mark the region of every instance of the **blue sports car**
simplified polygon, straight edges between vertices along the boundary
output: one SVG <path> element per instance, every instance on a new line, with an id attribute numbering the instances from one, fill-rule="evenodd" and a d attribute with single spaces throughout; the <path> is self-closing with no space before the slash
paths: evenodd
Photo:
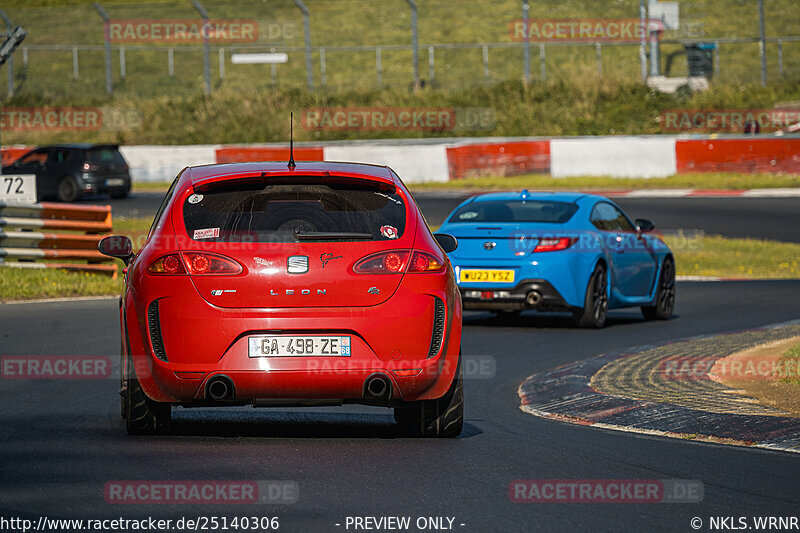
<path id="1" fill-rule="evenodd" d="M 524 190 L 520 193 L 494 193 L 475 196 L 463 202 L 449 215 L 439 231 L 458 238 L 458 247 L 449 254 L 466 309 L 486 309 L 504 313 L 516 313 L 525 309 L 571 311 L 578 326 L 599 328 L 605 325 L 608 308 L 640 306 L 645 318 L 667 320 L 672 314 L 675 302 L 675 264 L 672 252 L 659 236 L 652 233 L 654 226 L 649 220 L 637 219 L 634 224 L 615 203 L 604 197 L 592 194 L 532 192 Z"/>

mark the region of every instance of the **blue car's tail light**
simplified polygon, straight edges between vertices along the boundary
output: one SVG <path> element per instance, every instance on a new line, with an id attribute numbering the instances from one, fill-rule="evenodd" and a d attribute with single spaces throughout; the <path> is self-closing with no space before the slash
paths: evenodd
<path id="1" fill-rule="evenodd" d="M 565 250 L 573 245 L 578 239 L 575 237 L 564 237 L 560 238 L 544 238 L 540 239 L 533 252 L 545 252 Z"/>

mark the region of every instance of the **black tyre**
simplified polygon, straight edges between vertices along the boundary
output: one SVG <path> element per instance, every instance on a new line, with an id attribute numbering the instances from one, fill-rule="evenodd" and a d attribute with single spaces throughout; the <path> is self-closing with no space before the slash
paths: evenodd
<path id="1" fill-rule="evenodd" d="M 673 314 L 675 303 L 675 266 L 674 261 L 670 258 L 665 258 L 661 271 L 654 306 L 642 306 L 641 310 L 644 317 L 649 320 L 668 320 Z"/>
<path id="2" fill-rule="evenodd" d="M 583 309 L 576 310 L 573 314 L 573 318 L 576 325 L 583 328 L 602 328 L 606 323 L 608 307 L 608 296 L 606 268 L 601 264 L 597 264 L 587 286 L 585 300 L 585 305 Z"/>
<path id="3" fill-rule="evenodd" d="M 129 435 L 148 435 L 164 433 L 168 430 L 171 420 L 171 405 L 167 403 L 155 402 L 146 396 L 139 383 L 133 365 L 130 364 L 126 390 L 124 391 L 126 428 Z"/>
<path id="4" fill-rule="evenodd" d="M 460 358 L 453 382 L 445 395 L 438 399 L 408 403 L 401 407 L 394 408 L 394 417 L 396 422 L 407 429 L 416 429 L 421 437 L 450 438 L 456 437 L 461 433 L 463 426 L 463 382 Z"/>
<path id="5" fill-rule="evenodd" d="M 80 191 L 77 182 L 73 176 L 64 176 L 59 183 L 57 193 L 58 201 L 69 203 L 76 201 L 80 195 Z"/>

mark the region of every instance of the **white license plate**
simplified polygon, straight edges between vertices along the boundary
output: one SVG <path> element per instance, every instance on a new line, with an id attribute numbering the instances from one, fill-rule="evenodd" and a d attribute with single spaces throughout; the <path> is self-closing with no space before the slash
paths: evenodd
<path id="1" fill-rule="evenodd" d="M 111 186 L 109 187 L 118 186 L 122 186 L 125 184 L 125 180 L 121 178 L 112 178 L 106 180 L 106 186 Z"/>
<path id="2" fill-rule="evenodd" d="M 248 340 L 248 354 L 250 358 L 262 357 L 349 357 L 351 353 L 351 336 L 250 336 Z"/>
<path id="3" fill-rule="evenodd" d="M 8 203 L 34 204 L 37 200 L 36 187 L 36 175 L 2 175 L 0 178 L 0 201 Z"/>

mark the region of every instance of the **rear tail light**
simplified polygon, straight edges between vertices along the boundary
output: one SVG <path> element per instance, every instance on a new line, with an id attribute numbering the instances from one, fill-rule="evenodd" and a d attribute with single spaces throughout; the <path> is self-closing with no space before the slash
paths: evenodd
<path id="1" fill-rule="evenodd" d="M 155 260 L 148 268 L 148 273 L 159 275 L 185 275 L 186 273 L 183 263 L 178 253 L 166 255 Z"/>
<path id="2" fill-rule="evenodd" d="M 148 268 L 149 273 L 157 275 L 184 275 L 188 274 L 195 275 L 237 275 L 243 271 L 242 266 L 234 260 L 218 254 L 202 252 L 184 252 L 183 254 L 177 253 L 169 254 L 156 259 Z"/>
<path id="3" fill-rule="evenodd" d="M 534 252 L 544 252 L 565 250 L 573 245 L 578 239 L 574 237 L 564 237 L 560 238 L 541 238 L 534 250 Z"/>
<path id="4" fill-rule="evenodd" d="M 221 255 L 202 252 L 184 252 L 183 256 L 188 270 L 191 275 L 236 275 L 242 272 L 243 268 L 239 263 L 234 260 Z"/>
<path id="5" fill-rule="evenodd" d="M 444 262 L 432 254 L 417 251 L 412 254 L 407 250 L 393 250 L 391 251 L 381 252 L 367 256 L 356 263 L 352 270 L 358 274 L 394 274 L 407 272 L 440 272 L 444 270 Z"/>
<path id="6" fill-rule="evenodd" d="M 88 163 L 84 163 L 82 166 L 82 170 L 85 171 L 95 171 L 99 169 L 99 166 L 97 165 L 92 164 Z"/>

